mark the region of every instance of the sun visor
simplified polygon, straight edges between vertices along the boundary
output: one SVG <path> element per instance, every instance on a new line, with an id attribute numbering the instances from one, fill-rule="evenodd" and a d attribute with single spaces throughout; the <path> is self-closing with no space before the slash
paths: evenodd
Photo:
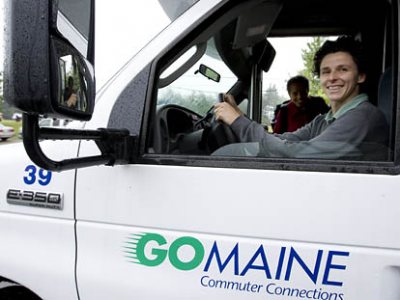
<path id="1" fill-rule="evenodd" d="M 254 45 L 265 39 L 269 33 L 283 5 L 281 1 L 263 1 L 253 6 L 252 6 L 238 18 L 235 34 L 234 38 L 233 49 L 237 49 Z"/>
<path id="2" fill-rule="evenodd" d="M 253 59 L 261 68 L 264 72 L 268 72 L 273 62 L 276 55 L 276 51 L 272 45 L 267 39 L 264 40 L 253 47 Z"/>

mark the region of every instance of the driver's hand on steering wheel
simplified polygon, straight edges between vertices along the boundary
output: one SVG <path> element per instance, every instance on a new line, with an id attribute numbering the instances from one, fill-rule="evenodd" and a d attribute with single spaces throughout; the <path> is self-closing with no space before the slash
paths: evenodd
<path id="1" fill-rule="evenodd" d="M 224 101 L 220 103 L 215 104 L 214 107 L 214 111 L 215 117 L 217 121 L 221 121 L 227 125 L 231 125 L 237 118 L 243 114 L 237 105 L 235 101 L 233 96 L 230 94 L 224 94 L 223 99 Z"/>

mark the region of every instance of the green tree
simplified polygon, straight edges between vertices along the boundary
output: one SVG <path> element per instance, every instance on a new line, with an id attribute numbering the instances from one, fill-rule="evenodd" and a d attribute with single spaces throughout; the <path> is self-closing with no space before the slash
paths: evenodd
<path id="1" fill-rule="evenodd" d="M 277 89 L 276 85 L 269 85 L 269 86 L 264 92 L 262 98 L 262 106 L 263 108 L 268 105 L 268 106 L 272 106 L 274 107 L 279 104 L 286 100 L 286 97 L 282 95 L 279 95 L 278 89 Z"/>
<path id="2" fill-rule="evenodd" d="M 203 93 L 205 92 L 199 91 L 193 91 L 192 93 L 182 105 L 200 114 L 201 115 L 205 115 L 210 108 L 217 102 L 218 96 L 217 94 Z"/>
<path id="3" fill-rule="evenodd" d="M 0 111 L 2 114 L 4 119 L 11 119 L 12 115 L 18 110 L 14 107 L 13 107 L 7 103 L 4 99 L 3 90 L 3 74 L 0 70 Z"/>
<path id="4" fill-rule="evenodd" d="M 209 93 L 205 93 L 201 91 L 192 91 L 188 93 L 183 94 L 178 91 L 171 88 L 168 88 L 159 94 L 157 105 L 161 106 L 169 104 L 174 104 L 182 106 L 187 108 L 203 116 L 216 102 L 218 98 L 218 94 Z"/>
<path id="5" fill-rule="evenodd" d="M 301 72 L 302 75 L 309 79 L 310 85 L 310 95 L 315 96 L 320 96 L 326 99 L 326 97 L 323 92 L 320 86 L 320 82 L 318 77 L 314 74 L 313 69 L 314 61 L 313 61 L 315 54 L 325 41 L 324 37 L 314 37 L 312 41 L 307 43 L 307 48 L 302 50 L 302 56 L 304 68 Z"/>

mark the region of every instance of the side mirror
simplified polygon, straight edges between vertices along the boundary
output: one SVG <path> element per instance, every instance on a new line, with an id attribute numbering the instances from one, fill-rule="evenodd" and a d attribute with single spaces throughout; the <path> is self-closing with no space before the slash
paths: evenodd
<path id="1" fill-rule="evenodd" d="M 5 15 L 6 19 L 5 34 L 6 45 L 4 75 L 4 95 L 7 102 L 23 111 L 31 114 L 44 115 L 55 117 L 65 117 L 78 120 L 89 120 L 94 110 L 95 94 L 94 63 L 94 0 L 61 0 L 57 1 L 45 0 L 5 0 Z"/>
<path id="2" fill-rule="evenodd" d="M 132 155 L 136 140 L 127 130 L 102 129 L 94 130 L 79 130 L 39 127 L 39 116 L 74 119 L 83 121 L 91 119 L 95 103 L 94 48 L 94 0 L 5 0 L 5 46 L 4 95 L 7 102 L 23 111 L 23 141 L 26 152 L 34 163 L 47 170 L 59 171 L 104 164 L 109 165 L 130 163 L 133 159 Z M 66 159 L 57 162 L 50 159 L 42 151 L 39 141 L 48 139 L 55 140 L 93 140 L 101 151 L 101 155 Z"/>

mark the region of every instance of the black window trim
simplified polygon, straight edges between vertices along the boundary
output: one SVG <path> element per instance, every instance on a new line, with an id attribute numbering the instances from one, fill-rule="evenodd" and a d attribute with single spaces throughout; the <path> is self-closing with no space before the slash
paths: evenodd
<path id="1" fill-rule="evenodd" d="M 136 163 L 157 165 L 195 167 L 224 168 L 247 169 L 255 169 L 285 171 L 313 172 L 334 173 L 347 173 L 370 174 L 395 175 L 400 174 L 400 165 L 397 165 L 393 162 L 361 161 L 330 160 L 314 159 L 298 159 L 276 158 L 246 157 L 233 157 L 186 155 L 158 154 L 152 154 L 146 153 L 141 156 Z"/>
<path id="2" fill-rule="evenodd" d="M 400 175 L 400 138 L 400 127 L 397 121 L 394 130 L 394 151 L 390 161 L 362 161 L 340 160 L 308 159 L 286 158 L 237 157 L 230 157 L 189 155 L 181 154 L 177 155 L 167 154 L 156 154 L 146 153 L 146 141 L 149 134 L 150 123 L 155 105 L 154 101 L 156 92 L 154 83 L 157 77 L 159 71 L 157 66 L 168 52 L 174 50 L 168 49 L 155 59 L 151 67 L 149 82 L 146 99 L 145 112 L 142 122 L 142 132 L 140 142 L 139 156 L 135 163 L 140 164 L 193 167 L 225 168 L 286 171 L 311 172 L 336 173 L 365 174 Z M 398 45 L 399 38 L 399 26 L 395 11 L 398 11 L 398 0 L 391 4 L 397 9 L 393 9 L 393 28 L 392 52 L 393 58 L 392 62 L 395 77 L 393 91 L 396 110 L 395 116 L 397 120 L 400 114 L 398 107 L 398 95 L 397 91 L 398 83 L 398 46 L 393 48 L 393 45 Z M 189 28 L 187 32 L 191 32 L 172 48 L 177 49 L 183 49 L 182 45 L 188 45 L 189 41 L 193 41 L 193 36 L 200 36 L 199 30 L 207 25 L 203 24 L 194 31 Z M 221 14 L 222 8 L 215 13 L 216 17 Z"/>

